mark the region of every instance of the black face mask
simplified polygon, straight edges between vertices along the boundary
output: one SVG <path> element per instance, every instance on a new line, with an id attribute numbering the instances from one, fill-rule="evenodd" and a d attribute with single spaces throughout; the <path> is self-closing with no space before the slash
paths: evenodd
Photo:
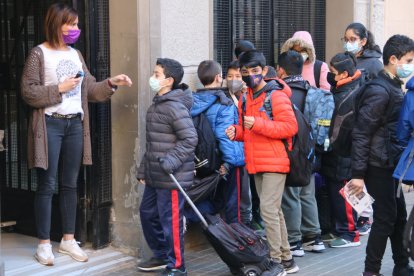
<path id="1" fill-rule="evenodd" d="M 331 86 L 336 87 L 337 85 L 337 81 L 335 79 L 336 75 L 334 73 L 330 72 L 328 72 L 327 75 L 327 81 Z"/>
<path id="2" fill-rule="evenodd" d="M 263 75 L 261 74 L 258 74 L 254 75 L 242 76 L 242 80 L 246 83 L 246 85 L 252 89 L 254 89 L 259 85 L 263 78 Z"/>

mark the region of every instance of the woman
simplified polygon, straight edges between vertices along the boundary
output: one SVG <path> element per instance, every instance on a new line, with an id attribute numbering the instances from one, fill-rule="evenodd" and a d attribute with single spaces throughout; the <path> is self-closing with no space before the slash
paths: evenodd
<path id="1" fill-rule="evenodd" d="M 63 237 L 60 244 L 59 252 L 69 255 L 77 261 L 87 261 L 89 256 L 80 248 L 74 238 L 77 200 L 77 178 L 81 163 L 89 166 L 92 162 L 89 124 L 88 101 L 104 101 L 109 99 L 118 86 L 131 86 L 132 82 L 127 75 L 119 75 L 97 83 L 89 72 L 79 51 L 67 45 L 76 43 L 80 35 L 77 12 L 70 7 L 63 4 L 53 4 L 48 10 L 45 21 L 45 29 L 46 41 L 32 49 L 26 61 L 23 73 L 21 85 L 22 98 L 33 108 L 28 130 L 28 158 L 29 168 L 38 168 L 38 186 L 35 198 L 35 209 L 36 221 L 39 243 L 35 257 L 43 265 L 53 265 L 54 257 L 50 241 L 51 208 L 52 198 L 55 188 L 57 170 L 60 157 L 62 171 L 61 176 L 62 184 L 59 190 Z"/>
<path id="2" fill-rule="evenodd" d="M 383 69 L 383 65 L 380 60 L 382 56 L 381 50 L 379 46 L 375 44 L 374 37 L 370 31 L 366 29 L 364 25 L 360 23 L 351 23 L 346 29 L 343 39 L 344 45 L 343 44 L 344 50 L 352 53 L 356 56 L 357 60 L 357 68 L 362 72 L 364 80 L 370 80 L 376 77 L 381 70 Z"/>

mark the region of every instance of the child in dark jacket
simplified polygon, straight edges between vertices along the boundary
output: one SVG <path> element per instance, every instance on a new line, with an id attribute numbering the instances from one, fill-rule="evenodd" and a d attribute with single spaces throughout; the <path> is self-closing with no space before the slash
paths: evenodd
<path id="1" fill-rule="evenodd" d="M 363 91 L 363 95 L 359 101 L 358 115 L 352 131 L 352 179 L 350 185 L 350 193 L 356 195 L 360 194 L 365 186 L 375 201 L 373 205 L 373 222 L 367 245 L 364 276 L 379 275 L 382 261 L 388 239 L 391 240 L 394 264 L 393 275 L 414 275 L 414 270 L 409 264 L 408 255 L 403 246 L 403 234 L 407 215 L 405 201 L 403 193 L 399 193 L 398 185 L 392 175 L 402 150 L 402 146 L 398 143 L 397 132 L 397 126 L 403 98 L 403 93 L 401 89 L 402 82 L 401 78 L 406 78 L 414 72 L 414 41 L 405 35 L 394 35 L 384 44 L 383 53 L 384 70 L 379 73 L 377 77 L 373 79 Z"/>
<path id="2" fill-rule="evenodd" d="M 151 259 L 141 262 L 137 268 L 142 271 L 152 271 L 165 268 L 163 275 L 187 275 L 184 260 L 183 219 L 184 197 L 175 186 L 174 182 L 170 179 L 169 174 L 174 174 L 179 183 L 185 188 L 193 185 L 194 171 L 194 151 L 198 141 L 196 131 L 190 115 L 193 100 L 192 93 L 184 83 L 180 85 L 184 72 L 181 64 L 174 60 L 166 59 L 158 59 L 152 76 L 149 81 L 151 91 L 156 94 L 146 116 L 146 150 L 137 173 L 137 178 L 145 187 L 140 209 L 141 224 L 145 238 L 154 255 Z"/>
<path id="3" fill-rule="evenodd" d="M 324 154 L 322 160 L 321 174 L 325 176 L 326 181 L 329 192 L 329 198 L 331 203 L 336 230 L 338 238 L 330 242 L 330 246 L 336 248 L 359 246 L 361 243 L 359 238 L 360 234 L 356 229 L 357 213 L 353 210 L 351 206 L 339 193 L 340 189 L 351 179 L 351 157 L 347 156 L 333 148 L 333 150 Z M 351 101 L 350 93 L 356 93 L 361 83 L 361 72 L 356 69 L 356 60 L 353 54 L 347 52 L 335 55 L 330 62 L 330 71 L 327 77 L 328 81 L 331 85 L 331 92 L 333 93 L 335 104 L 334 116 L 332 122 L 335 122 L 335 118 L 339 107 L 345 99 Z M 348 140 L 347 145 L 353 142 Z"/>
<path id="4" fill-rule="evenodd" d="M 222 69 L 219 63 L 212 60 L 207 60 L 200 63 L 197 73 L 200 80 L 204 87 L 193 94 L 194 104 L 190 115 L 196 116 L 203 112 L 206 116 L 211 126 L 214 133 L 222 161 L 222 164 L 219 170 L 221 175 L 226 177 L 221 179 L 216 194 L 215 203 L 218 203 L 217 210 L 223 210 L 225 219 L 228 223 L 240 221 L 240 183 L 241 179 L 245 178 L 244 171 L 244 159 L 243 144 L 239 142 L 233 142 L 225 135 L 225 129 L 231 125 L 237 123 L 238 118 L 237 113 L 237 109 L 232 100 L 226 96 L 224 92 L 226 89 L 221 87 L 223 81 L 222 74 Z"/>

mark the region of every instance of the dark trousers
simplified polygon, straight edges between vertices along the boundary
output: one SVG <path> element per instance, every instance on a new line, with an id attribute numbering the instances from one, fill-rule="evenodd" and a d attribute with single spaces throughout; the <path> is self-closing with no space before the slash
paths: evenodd
<path id="1" fill-rule="evenodd" d="M 248 175 L 246 171 L 241 167 L 235 167 L 230 169 L 226 177 L 226 181 L 223 177 L 220 181 L 218 188 L 216 192 L 215 200 L 216 209 L 220 211 L 224 218 L 227 223 L 240 222 L 246 222 L 242 220 L 241 208 L 241 197 L 243 192 L 250 192 L 242 188 L 248 185 L 242 185 L 248 181 Z"/>
<path id="2" fill-rule="evenodd" d="M 52 199 L 56 185 L 56 178 L 58 170 L 59 158 L 61 162 L 61 185 L 59 191 L 59 199 L 62 224 L 62 230 L 64 234 L 74 234 L 75 230 L 77 198 L 77 180 L 82 158 L 83 146 L 83 128 L 81 119 L 78 117 L 71 119 L 61 119 L 46 117 L 48 152 L 48 170 L 38 169 L 38 185 L 35 197 L 35 213 L 37 230 L 39 239 L 46 240 L 50 238 Z"/>
<path id="3" fill-rule="evenodd" d="M 336 234 L 340 237 L 346 240 L 355 242 L 359 241 L 359 233 L 356 229 L 357 218 L 357 214 L 350 204 L 340 195 L 339 191 L 343 188 L 347 181 L 338 181 L 330 178 L 326 178 L 326 183 L 328 188 L 329 194 L 330 203 L 333 216 L 335 222 L 335 226 Z"/>
<path id="4" fill-rule="evenodd" d="M 257 192 L 255 183 L 254 179 L 254 175 L 249 175 L 250 185 L 251 194 L 252 206 L 252 212 L 253 220 L 255 220 L 257 222 L 261 222 L 262 220 L 260 214 L 260 199 Z"/>
<path id="5" fill-rule="evenodd" d="M 374 198 L 373 209 L 373 222 L 366 249 L 365 271 L 378 273 L 380 271 L 382 259 L 386 248 L 388 238 L 390 239 L 394 263 L 399 266 L 404 266 L 409 263 L 408 256 L 403 247 L 403 233 L 406 222 L 407 215 L 405 201 L 402 191 L 399 198 L 396 197 L 398 184 L 392 177 L 393 170 L 388 170 L 372 166 L 368 166 L 367 172 L 365 178 L 365 183 L 369 194 Z"/>
<path id="6" fill-rule="evenodd" d="M 169 262 L 167 268 L 177 268 L 184 269 L 184 250 L 183 227 L 183 219 L 184 197 L 178 190 L 156 189 L 146 185 L 140 207 L 140 215 L 142 228 L 145 238 L 155 257 L 163 259 L 168 258 Z"/>

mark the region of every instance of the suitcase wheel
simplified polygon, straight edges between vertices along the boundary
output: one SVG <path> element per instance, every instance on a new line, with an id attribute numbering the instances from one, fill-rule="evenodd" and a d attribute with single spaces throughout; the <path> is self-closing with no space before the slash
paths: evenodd
<path id="1" fill-rule="evenodd" d="M 241 268 L 243 275 L 248 276 L 259 276 L 261 273 L 262 272 L 258 267 L 254 266 L 247 265 L 247 266 Z"/>

